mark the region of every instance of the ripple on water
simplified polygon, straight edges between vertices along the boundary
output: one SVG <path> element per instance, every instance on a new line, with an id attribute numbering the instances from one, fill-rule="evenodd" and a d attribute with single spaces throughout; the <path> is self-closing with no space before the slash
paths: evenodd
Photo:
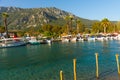
<path id="1" fill-rule="evenodd" d="M 54 43 L 50 46 L 46 45 L 39 45 L 22 47 L 3 49 L 1 49 L 0 56 L 0 80 L 59 80 L 59 71 L 62 70 L 64 75 L 64 79 L 67 80 L 73 80 L 73 58 L 76 58 L 77 60 L 77 79 L 80 80 L 96 80 L 95 75 L 95 53 L 98 52 L 99 54 L 99 69 L 100 79 L 98 80 L 119 80 L 119 78 L 117 74 L 117 70 L 115 56 L 115 52 L 120 53 L 120 51 L 119 47 L 120 43 L 116 41 L 111 41 L 107 42 L 87 42 L 67 43 Z"/>

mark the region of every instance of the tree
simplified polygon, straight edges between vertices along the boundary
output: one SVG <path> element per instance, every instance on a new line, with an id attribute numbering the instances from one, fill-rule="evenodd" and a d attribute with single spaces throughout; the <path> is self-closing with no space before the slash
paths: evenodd
<path id="1" fill-rule="evenodd" d="M 119 33 L 120 31 L 120 21 L 118 21 L 117 24 L 117 29 Z"/>
<path id="2" fill-rule="evenodd" d="M 72 31 L 72 24 L 73 16 L 66 16 L 65 18 L 67 26 L 67 32 L 69 35 Z"/>
<path id="3" fill-rule="evenodd" d="M 82 22 L 78 19 L 76 22 L 77 32 L 78 33 L 83 33 L 85 29 L 85 28 Z"/>
<path id="4" fill-rule="evenodd" d="M 77 30 L 76 30 L 78 34 L 79 32 L 79 28 L 80 20 L 77 19 L 76 22 L 76 26 Z"/>
<path id="5" fill-rule="evenodd" d="M 72 32 L 72 26 L 73 16 L 69 16 L 70 20 L 70 32 Z"/>
<path id="6" fill-rule="evenodd" d="M 111 23 L 107 18 L 105 18 L 101 21 L 101 25 L 104 29 L 104 33 L 106 33 L 107 26 L 108 27 L 109 27 Z"/>
<path id="7" fill-rule="evenodd" d="M 85 28 L 85 29 L 84 33 L 88 33 L 89 34 L 91 32 L 89 28 Z"/>
<path id="8" fill-rule="evenodd" d="M 2 15 L 4 19 L 4 23 L 6 34 L 7 39 L 8 38 L 8 34 L 7 21 L 8 16 L 9 17 L 8 13 L 4 12 L 3 14 L 2 12 Z"/>
<path id="9" fill-rule="evenodd" d="M 97 33 L 99 33 L 101 30 L 100 26 L 100 22 L 95 22 L 94 24 L 93 22 L 92 28 L 92 32 Z"/>
<path id="10" fill-rule="evenodd" d="M 5 27 L 4 26 L 0 26 L 0 33 L 3 33 L 5 31 Z"/>
<path id="11" fill-rule="evenodd" d="M 57 37 L 61 34 L 63 30 L 62 31 L 62 27 L 55 25 L 45 24 L 47 25 L 43 25 L 41 29 L 43 34 L 46 36 L 51 37 Z"/>
<path id="12" fill-rule="evenodd" d="M 66 26 L 66 29 L 68 35 L 70 33 L 70 29 L 69 20 L 69 16 L 67 16 L 65 17 L 66 23 L 67 28 Z"/>
<path id="13" fill-rule="evenodd" d="M 118 30 L 116 24 L 112 23 L 107 27 L 107 32 L 111 32 L 109 33 L 113 32 L 117 32 Z"/>
<path id="14" fill-rule="evenodd" d="M 85 31 L 85 27 L 83 23 L 78 19 L 76 21 L 76 25 L 77 31 L 76 29 L 77 33 L 83 33 Z"/>

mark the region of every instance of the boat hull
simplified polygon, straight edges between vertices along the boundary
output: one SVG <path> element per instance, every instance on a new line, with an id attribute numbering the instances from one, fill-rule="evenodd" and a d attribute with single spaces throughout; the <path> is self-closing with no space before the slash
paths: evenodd
<path id="1" fill-rule="evenodd" d="M 20 39 L 15 39 L 9 38 L 11 39 L 7 38 L 9 39 L 4 39 L 0 40 L 1 44 L 0 42 L 0 48 L 8 48 L 12 47 L 25 46 L 27 44 L 24 40 Z"/>

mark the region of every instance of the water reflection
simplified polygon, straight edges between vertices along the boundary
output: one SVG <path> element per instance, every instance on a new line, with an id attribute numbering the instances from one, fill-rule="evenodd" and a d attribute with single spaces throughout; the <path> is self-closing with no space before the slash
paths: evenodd
<path id="1" fill-rule="evenodd" d="M 5 48 L 1 49 L 0 50 L 0 57 L 6 57 L 7 55 L 7 49 Z"/>

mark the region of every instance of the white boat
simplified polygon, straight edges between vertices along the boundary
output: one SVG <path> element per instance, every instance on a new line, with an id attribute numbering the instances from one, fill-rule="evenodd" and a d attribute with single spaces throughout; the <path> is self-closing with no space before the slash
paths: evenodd
<path id="1" fill-rule="evenodd" d="M 95 41 L 97 39 L 94 37 L 88 37 L 87 40 L 90 41 Z"/>
<path id="2" fill-rule="evenodd" d="M 41 37 L 43 38 L 39 39 L 40 44 L 51 44 L 53 40 L 53 39 L 45 37 Z"/>
<path id="3" fill-rule="evenodd" d="M 96 40 L 99 41 L 104 41 L 104 37 L 97 37 Z"/>
<path id="4" fill-rule="evenodd" d="M 117 40 L 120 40 L 120 34 L 117 35 Z"/>
<path id="5" fill-rule="evenodd" d="M 29 44 L 33 45 L 40 44 L 40 41 L 37 40 L 36 37 L 30 37 L 30 39 L 28 41 Z"/>
<path id="6" fill-rule="evenodd" d="M 78 38 L 74 37 L 69 40 L 72 42 L 76 42 L 78 40 L 76 39 Z"/>
<path id="7" fill-rule="evenodd" d="M 1 39 L 0 40 L 0 48 L 3 48 L 14 47 L 26 45 L 26 43 L 24 39 L 22 38 L 3 38 Z"/>
<path id="8" fill-rule="evenodd" d="M 62 38 L 62 42 L 70 42 L 70 39 L 66 38 Z"/>
<path id="9" fill-rule="evenodd" d="M 50 40 L 46 40 L 48 44 L 51 44 L 53 42 Z"/>
<path id="10" fill-rule="evenodd" d="M 70 42 L 70 38 L 67 36 L 62 36 L 61 39 L 62 42 Z"/>

